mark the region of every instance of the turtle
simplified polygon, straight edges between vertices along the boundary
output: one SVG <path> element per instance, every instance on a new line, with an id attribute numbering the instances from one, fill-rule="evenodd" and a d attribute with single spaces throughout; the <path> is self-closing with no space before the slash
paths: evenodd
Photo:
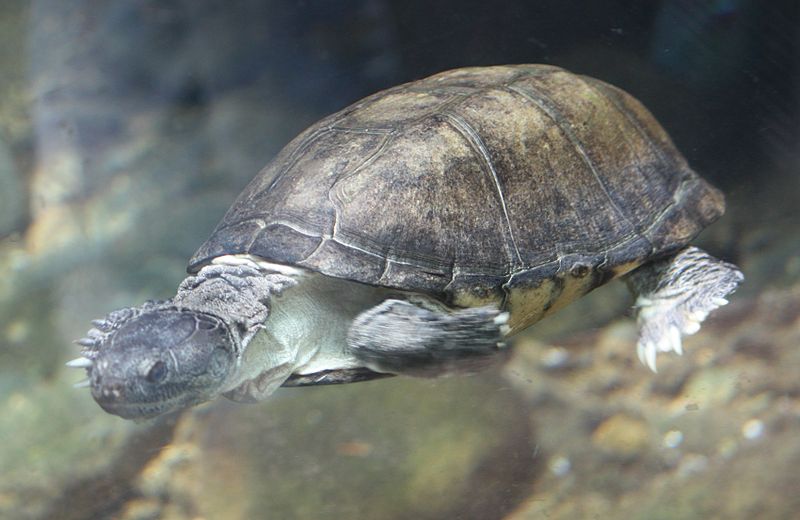
<path id="1" fill-rule="evenodd" d="M 639 334 L 636 350 L 641 361 L 655 372 L 658 352 L 682 352 L 682 336 L 696 332 L 707 315 L 722 304 L 744 277 L 738 268 L 690 244 L 697 234 L 724 213 L 724 195 L 693 171 L 654 117 L 639 101 L 616 86 L 554 66 L 528 64 L 461 68 L 383 90 L 317 122 L 294 139 L 246 186 L 207 240 L 190 259 L 186 276 L 173 298 L 114 311 L 94 322 L 81 344 L 81 356 L 67 365 L 86 370 L 92 396 L 105 411 L 129 419 L 147 419 L 225 396 L 239 402 L 262 401 L 279 387 L 347 383 L 394 375 L 433 377 L 478 371 L 502 358 L 515 334 L 614 278 L 622 278 L 632 291 Z"/>

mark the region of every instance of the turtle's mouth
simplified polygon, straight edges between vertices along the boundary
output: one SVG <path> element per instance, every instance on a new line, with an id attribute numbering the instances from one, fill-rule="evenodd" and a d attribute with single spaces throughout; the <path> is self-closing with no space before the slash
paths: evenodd
<path id="1" fill-rule="evenodd" d="M 139 421 L 152 419 L 164 414 L 181 409 L 179 401 L 169 401 L 153 403 L 119 402 L 121 401 L 106 400 L 95 397 L 95 400 L 104 411 L 110 414 L 118 416 L 124 419 Z"/>
<path id="2" fill-rule="evenodd" d="M 140 387 L 118 378 L 103 377 L 94 370 L 89 369 L 89 378 L 92 396 L 101 408 L 108 413 L 127 419 L 140 420 L 150 419 L 160 415 L 181 409 L 186 407 L 185 395 L 178 392 L 177 385 L 166 385 L 161 387 L 158 392 L 149 394 L 141 391 Z"/>
<path id="3" fill-rule="evenodd" d="M 118 416 L 124 419 L 135 420 L 144 420 L 151 419 L 178 408 L 176 403 L 174 404 L 161 402 L 159 403 L 140 403 L 118 402 L 104 400 L 96 398 L 94 399 L 104 411 L 110 414 Z"/>

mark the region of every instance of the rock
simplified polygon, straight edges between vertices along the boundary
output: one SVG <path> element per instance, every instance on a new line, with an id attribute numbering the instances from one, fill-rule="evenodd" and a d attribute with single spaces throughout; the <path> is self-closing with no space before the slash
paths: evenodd
<path id="1" fill-rule="evenodd" d="M 709 408 L 722 406 L 731 400 L 736 395 L 741 383 L 740 378 L 741 374 L 740 370 L 734 367 L 716 367 L 698 371 L 689 379 L 672 405 L 673 409 L 677 411 L 688 409 L 694 409 Z"/>
<path id="2" fill-rule="evenodd" d="M 499 391 L 497 379 L 485 377 L 429 381 L 402 379 L 346 386 L 287 391 L 274 400 L 250 407 L 219 402 L 200 412 L 186 415 L 178 426 L 172 444 L 155 456 L 138 478 L 138 491 L 147 498 L 166 497 L 167 505 L 185 508 L 184 513 L 209 518 L 244 519 L 267 516 L 277 518 L 484 518 L 495 517 L 513 505 L 537 467 L 526 418 L 518 413 L 520 403 L 512 392 Z"/>
<path id="3" fill-rule="evenodd" d="M 149 428 L 123 423 L 96 413 L 96 405 L 85 390 L 79 391 L 71 387 L 72 374 L 62 377 L 53 377 L 49 383 L 26 381 L 24 388 L 6 392 L 9 379 L 7 374 L 2 374 L 3 390 L 0 406 L 0 463 L 0 518 L 59 518 L 63 519 L 94 518 L 128 488 L 129 473 L 158 446 L 144 442 Z M 105 475 L 101 480 L 96 475 Z M 32 381 L 45 381 L 39 378 Z"/>
<path id="4" fill-rule="evenodd" d="M 631 459 L 641 454 L 649 447 L 651 440 L 651 433 L 648 424 L 642 419 L 623 414 L 617 414 L 605 420 L 596 428 L 591 437 L 592 443 L 598 448 L 615 457 L 623 459 Z"/>
<path id="5" fill-rule="evenodd" d="M 800 420 L 797 371 L 800 361 L 800 312 L 800 283 L 778 289 L 763 289 L 757 297 L 735 296 L 731 304 L 711 318 L 697 335 L 687 341 L 685 353 L 659 365 L 659 374 L 652 374 L 633 360 L 628 365 L 621 345 L 627 341 L 632 358 L 635 340 L 615 323 L 591 336 L 560 343 L 577 356 L 597 348 L 591 364 L 556 373 L 533 361 L 540 356 L 518 351 L 505 371 L 510 382 L 525 393 L 539 451 L 550 463 L 550 469 L 535 480 L 535 493 L 508 518 L 515 520 L 539 518 L 568 519 L 600 515 L 605 518 L 735 518 L 757 514 L 766 518 L 791 518 L 800 505 L 793 492 L 800 447 L 795 437 Z M 549 351 L 552 345 L 532 343 L 538 353 Z M 569 461 L 569 471 L 565 473 L 563 461 Z"/>

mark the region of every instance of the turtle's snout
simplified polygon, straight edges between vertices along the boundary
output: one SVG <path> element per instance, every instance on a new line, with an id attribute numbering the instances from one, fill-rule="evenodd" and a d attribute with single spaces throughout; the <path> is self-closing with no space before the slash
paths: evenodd
<path id="1" fill-rule="evenodd" d="M 121 382 L 115 382 L 101 386 L 96 392 L 92 392 L 95 398 L 98 402 L 103 402 L 112 403 L 125 400 L 125 385 Z"/>
<path id="2" fill-rule="evenodd" d="M 100 360 L 88 369 L 89 375 L 89 384 L 92 395 L 98 402 L 118 402 L 125 399 L 130 392 L 126 388 L 124 374 L 121 374 L 116 377 L 108 373 L 109 365 L 106 360 Z"/>
<path id="3" fill-rule="evenodd" d="M 94 398 L 105 410 L 107 406 L 113 407 L 116 404 L 127 402 L 128 392 L 124 381 L 112 378 L 103 378 L 98 375 L 90 378 L 91 392 Z"/>
<path id="4" fill-rule="evenodd" d="M 153 415 L 142 409 L 144 394 L 136 378 L 132 377 L 129 370 L 118 363 L 112 363 L 100 356 L 88 370 L 89 376 L 88 381 L 93 399 L 107 412 L 125 418 L 143 418 Z"/>
<path id="5" fill-rule="evenodd" d="M 93 398 L 104 411 L 123 418 L 136 420 L 152 418 L 165 413 L 183 408 L 193 394 L 184 390 L 181 385 L 166 381 L 168 370 L 164 361 L 148 361 L 149 370 L 142 370 L 135 358 L 114 359 L 113 352 L 108 352 L 109 356 L 100 355 L 88 369 L 89 375 L 88 383 Z"/>

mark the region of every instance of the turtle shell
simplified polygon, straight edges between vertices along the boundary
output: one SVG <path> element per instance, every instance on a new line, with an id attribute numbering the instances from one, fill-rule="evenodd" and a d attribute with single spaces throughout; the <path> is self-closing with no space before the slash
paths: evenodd
<path id="1" fill-rule="evenodd" d="M 681 248 L 725 211 L 722 195 L 693 172 L 654 117 L 632 95 L 601 81 L 545 65 L 514 65 L 452 70 L 376 93 L 318 122 L 298 136 L 252 180 L 190 262 L 190 273 L 221 254 L 253 254 L 273 262 L 300 266 L 331 276 L 377 286 L 430 294 L 458 307 L 497 303 L 512 311 L 511 326 L 518 330 L 603 283 L 649 260 Z"/>

